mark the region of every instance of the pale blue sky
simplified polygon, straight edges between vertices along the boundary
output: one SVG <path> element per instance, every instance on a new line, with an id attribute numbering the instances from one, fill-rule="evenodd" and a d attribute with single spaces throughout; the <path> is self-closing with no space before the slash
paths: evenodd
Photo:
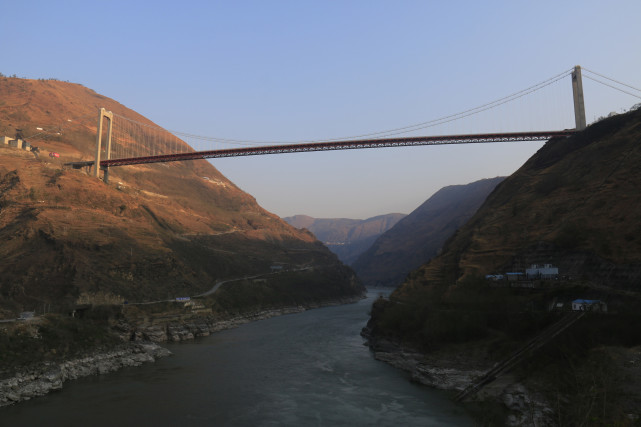
<path id="1" fill-rule="evenodd" d="M 0 1 L 3 20 L 0 73 L 30 78 L 52 77 L 82 84 L 141 113 L 164 128 L 206 136 L 238 139 L 287 141 L 319 139 L 358 135 L 422 122 L 472 108 L 536 84 L 578 64 L 636 87 L 641 87 L 641 1 L 617 1 L 264 1 L 109 1 Z M 512 173 L 542 145 L 538 143 L 501 144 L 383 149 L 279 155 L 213 160 L 214 165 L 267 209 L 279 215 L 307 214 L 312 216 L 364 218 L 391 212 L 409 213 L 441 187 Z M 570 82 L 567 78 L 526 101 L 519 101 L 494 114 L 444 129 L 426 129 L 423 133 L 502 131 L 572 127 Z M 587 121 L 641 101 L 584 79 Z"/>

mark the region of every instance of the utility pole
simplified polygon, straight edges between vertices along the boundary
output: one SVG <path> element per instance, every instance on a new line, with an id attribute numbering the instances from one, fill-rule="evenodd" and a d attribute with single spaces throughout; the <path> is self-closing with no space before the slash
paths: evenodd
<path id="1" fill-rule="evenodd" d="M 572 72 L 572 84 L 574 105 L 575 119 L 575 127 L 578 132 L 586 128 L 586 120 L 583 89 L 582 84 L 581 67 L 577 65 Z"/>

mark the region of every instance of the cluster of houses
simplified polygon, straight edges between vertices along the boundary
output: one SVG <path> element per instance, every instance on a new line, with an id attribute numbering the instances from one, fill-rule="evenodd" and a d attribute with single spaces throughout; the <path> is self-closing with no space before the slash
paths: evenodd
<path id="1" fill-rule="evenodd" d="M 607 304 L 600 300 L 577 299 L 571 302 L 571 307 L 573 311 L 584 311 L 603 312 L 603 313 L 607 312 Z"/>
<path id="2" fill-rule="evenodd" d="M 550 264 L 534 264 L 524 272 L 508 272 L 504 274 L 486 275 L 485 278 L 492 281 L 501 281 L 505 280 L 510 281 L 537 280 L 559 280 L 559 272 L 558 267 L 555 267 Z"/>
<path id="3" fill-rule="evenodd" d="M 0 138 L 0 145 L 5 145 L 26 151 L 31 151 L 37 159 L 40 148 L 32 145 L 25 140 L 18 138 L 13 139 L 10 137 L 4 136 Z M 60 157 L 59 153 L 53 152 L 49 152 L 49 157 L 56 158 Z"/>
<path id="4" fill-rule="evenodd" d="M 485 278 L 492 282 L 504 282 L 509 283 L 509 286 L 518 287 L 535 288 L 534 281 L 547 280 L 559 280 L 559 269 L 551 264 L 534 264 L 523 272 L 509 272 L 502 274 L 486 275 Z M 550 308 L 552 310 L 563 310 L 570 309 L 573 311 L 607 312 L 607 304 L 601 300 L 581 299 L 577 299 L 572 301 L 568 304 L 560 302 L 554 302 Z"/>
<path id="5" fill-rule="evenodd" d="M 550 311 L 561 311 L 570 309 L 573 311 L 585 311 L 607 313 L 608 310 L 607 305 L 604 301 L 599 300 L 585 299 L 576 299 L 568 303 L 554 301 L 550 307 Z"/>
<path id="6" fill-rule="evenodd" d="M 31 147 L 30 143 L 25 140 L 21 139 L 14 139 L 10 137 L 4 136 L 0 139 L 2 143 L 2 144 L 27 151 L 31 151 Z"/>

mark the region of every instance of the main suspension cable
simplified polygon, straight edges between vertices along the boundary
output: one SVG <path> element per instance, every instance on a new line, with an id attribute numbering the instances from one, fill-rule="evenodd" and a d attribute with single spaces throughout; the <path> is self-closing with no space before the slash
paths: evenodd
<path id="1" fill-rule="evenodd" d="M 586 75 L 584 76 L 589 79 L 619 91 L 623 93 L 627 94 L 636 98 L 641 99 L 641 96 L 631 93 L 615 86 Z"/>
<path id="2" fill-rule="evenodd" d="M 623 86 L 625 86 L 631 89 L 641 92 L 641 89 L 635 87 L 622 82 L 616 80 L 606 76 L 585 68 L 582 69 L 584 70 L 601 77 L 614 82 Z M 587 76 L 585 76 L 589 78 L 591 77 Z"/>
<path id="3" fill-rule="evenodd" d="M 357 139 L 376 136 L 380 138 L 398 135 L 443 124 L 467 117 L 499 106 L 539 90 L 569 75 L 572 69 L 568 69 L 548 79 L 522 90 L 482 105 L 454 114 L 412 125 L 370 133 L 337 138 L 309 140 L 281 141 L 266 141 L 234 139 L 215 137 L 202 136 L 178 131 L 166 130 L 149 124 L 137 122 L 120 115 L 114 115 L 126 120 L 137 123 L 142 126 L 153 128 L 159 128 L 176 136 L 207 141 L 241 145 L 262 144 L 314 143 L 328 142 Z"/>

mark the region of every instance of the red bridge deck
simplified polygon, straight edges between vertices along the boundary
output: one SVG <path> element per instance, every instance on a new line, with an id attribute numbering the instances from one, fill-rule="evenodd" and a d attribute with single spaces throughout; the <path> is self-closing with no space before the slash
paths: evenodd
<path id="1" fill-rule="evenodd" d="M 459 144 L 528 141 L 539 141 L 548 140 L 555 137 L 568 137 L 576 134 L 575 130 L 509 133 L 434 136 L 390 138 L 386 139 L 355 140 L 330 142 L 247 147 L 243 148 L 215 150 L 119 159 L 103 160 L 100 163 L 102 167 L 108 167 L 140 164 L 227 157 L 232 157 L 273 154 L 354 149 L 409 146 Z M 93 161 L 68 163 L 73 166 L 78 167 L 93 165 Z"/>

